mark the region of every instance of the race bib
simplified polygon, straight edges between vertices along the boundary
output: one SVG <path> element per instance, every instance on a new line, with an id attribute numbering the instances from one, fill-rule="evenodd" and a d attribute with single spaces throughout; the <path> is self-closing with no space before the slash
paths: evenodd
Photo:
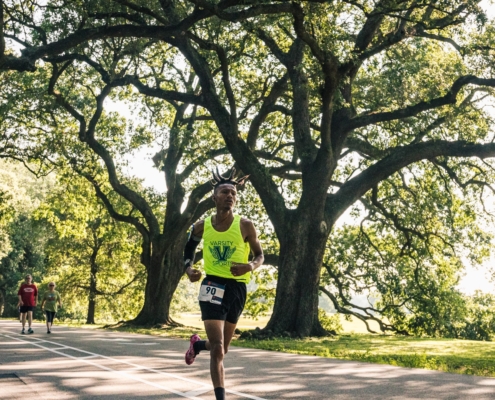
<path id="1" fill-rule="evenodd" d="M 209 302 L 215 304 L 221 305 L 223 298 L 225 290 L 225 286 L 211 281 L 206 281 L 201 284 L 200 291 L 198 298 L 199 301 Z"/>

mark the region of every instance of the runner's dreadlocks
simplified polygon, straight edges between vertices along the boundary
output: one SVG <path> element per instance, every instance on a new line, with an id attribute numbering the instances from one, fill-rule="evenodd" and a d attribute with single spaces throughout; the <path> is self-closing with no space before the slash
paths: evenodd
<path id="1" fill-rule="evenodd" d="M 239 185 L 239 186 L 244 184 L 249 175 L 246 175 L 241 178 L 234 178 L 236 173 L 236 172 L 235 168 L 233 168 L 228 176 L 224 176 L 219 173 L 218 167 L 217 166 L 216 171 L 217 172 L 213 171 L 212 170 L 213 178 L 215 178 L 210 181 L 214 189 L 214 190 L 218 187 L 223 184 L 231 184 L 235 186 Z"/>

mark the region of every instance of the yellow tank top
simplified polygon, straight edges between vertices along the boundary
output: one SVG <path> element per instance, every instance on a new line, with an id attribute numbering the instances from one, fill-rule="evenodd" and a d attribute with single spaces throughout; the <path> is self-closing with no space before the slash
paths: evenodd
<path id="1" fill-rule="evenodd" d="M 204 265 L 206 274 L 220 277 L 234 279 L 240 282 L 249 283 L 251 274 L 250 272 L 241 276 L 234 277 L 231 273 L 230 268 L 232 263 L 247 263 L 250 252 L 250 247 L 248 243 L 244 242 L 241 232 L 240 225 L 241 217 L 238 215 L 234 215 L 234 220 L 228 230 L 224 232 L 219 232 L 214 229 L 211 222 L 211 217 L 206 218 L 204 223 L 203 242 L 203 251 Z"/>

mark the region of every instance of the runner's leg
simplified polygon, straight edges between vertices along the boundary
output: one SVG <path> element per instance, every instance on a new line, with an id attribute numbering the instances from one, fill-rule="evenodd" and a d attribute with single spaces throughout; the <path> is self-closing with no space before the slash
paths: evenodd
<path id="1" fill-rule="evenodd" d="M 47 332 L 49 332 L 50 331 L 49 312 L 47 311 L 45 311 L 46 322 Z"/>
<path id="2" fill-rule="evenodd" d="M 219 387 L 224 388 L 224 374 L 225 376 L 223 361 L 225 352 L 224 349 L 224 331 L 225 321 L 219 320 L 206 320 L 204 321 L 206 333 L 208 338 L 207 347 L 210 351 L 210 369 L 213 386 L 215 388 Z"/>
<path id="3" fill-rule="evenodd" d="M 225 322 L 224 331 L 224 355 L 227 354 L 229 346 L 235 332 L 236 324 L 233 324 L 227 321 Z M 200 347 L 200 342 L 204 342 L 204 344 L 205 348 L 200 348 L 197 350 L 205 350 L 210 351 L 211 348 L 209 340 L 204 340 L 206 341 L 201 341 L 197 342 L 197 343 Z M 195 344 L 194 348 L 196 349 L 196 343 Z M 199 353 L 199 351 L 196 352 Z"/>
<path id="4" fill-rule="evenodd" d="M 229 346 L 233 337 L 235 330 L 237 324 L 234 324 L 230 322 L 226 321 L 225 323 L 224 330 L 224 354 L 227 354 Z"/>

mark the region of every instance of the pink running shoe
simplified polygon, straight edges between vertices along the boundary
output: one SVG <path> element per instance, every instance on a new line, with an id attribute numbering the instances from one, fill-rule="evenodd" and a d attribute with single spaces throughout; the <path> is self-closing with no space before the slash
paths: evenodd
<path id="1" fill-rule="evenodd" d="M 187 365 L 191 365 L 194 361 L 196 356 L 193 345 L 198 341 L 202 339 L 196 334 L 195 334 L 191 336 L 190 341 L 190 346 L 186 353 L 185 354 L 185 361 Z"/>

